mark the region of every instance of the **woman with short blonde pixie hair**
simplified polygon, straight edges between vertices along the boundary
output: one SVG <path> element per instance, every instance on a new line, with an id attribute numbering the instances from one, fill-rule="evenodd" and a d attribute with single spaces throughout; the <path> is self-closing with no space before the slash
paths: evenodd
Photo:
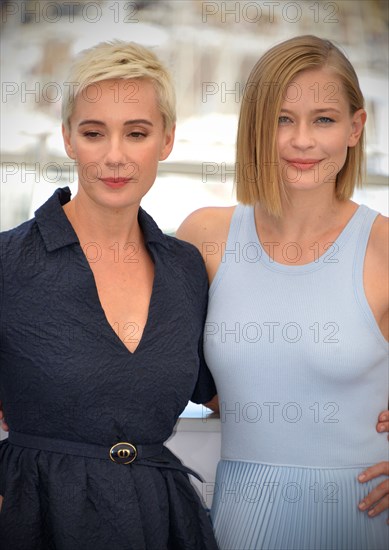
<path id="1" fill-rule="evenodd" d="M 80 53 L 69 74 L 65 87 L 62 108 L 62 120 L 65 127 L 69 129 L 69 122 L 73 111 L 75 98 L 79 94 L 86 94 L 86 88 L 91 85 L 94 89 L 91 94 L 90 102 L 97 102 L 99 95 L 98 83 L 107 80 L 118 80 L 149 79 L 155 87 L 158 105 L 163 117 L 166 131 L 170 131 L 176 121 L 176 103 L 175 92 L 171 76 L 165 67 L 151 50 L 138 44 L 116 40 L 111 42 L 100 43 L 93 47 Z M 132 84 L 125 95 L 124 101 L 128 103 L 136 101 L 136 90 Z M 117 98 L 118 89 L 112 86 L 112 97 Z"/>
<path id="2" fill-rule="evenodd" d="M 262 56 L 253 68 L 246 85 L 241 107 L 238 130 L 236 183 L 237 199 L 244 204 L 253 204 L 258 200 L 273 215 L 280 216 L 282 212 L 281 203 L 281 196 L 288 197 L 283 181 L 277 150 L 278 114 L 285 95 L 294 78 L 302 71 L 327 67 L 335 75 L 340 79 L 343 90 L 348 99 L 351 114 L 364 107 L 364 100 L 354 68 L 343 53 L 329 41 L 308 35 L 294 38 L 273 47 Z M 357 146 L 349 148 L 345 164 L 337 175 L 336 186 L 336 196 L 341 200 L 351 199 L 356 184 L 361 185 L 364 165 L 364 129 L 362 133 Z M 328 80 L 326 101 L 331 104 L 335 88 L 335 84 Z M 292 86 L 291 94 L 296 94 L 295 99 L 298 100 L 299 90 Z M 318 93 L 313 82 L 312 94 Z M 332 168 L 328 166 L 330 174 Z"/>
<path id="3" fill-rule="evenodd" d="M 208 284 L 204 264 L 197 248 L 164 234 L 139 204 L 156 180 L 159 162 L 169 157 L 174 143 L 175 121 L 174 93 L 169 73 L 151 51 L 131 43 L 116 42 L 100 44 L 78 56 L 68 78 L 67 89 L 71 91 L 64 103 L 62 132 L 66 153 L 76 164 L 79 185 L 73 198 L 68 187 L 57 189 L 26 223 L 0 235 L 0 398 L 9 428 L 9 437 L 0 443 L 0 550 L 67 550 L 119 548 L 125 550 L 218 550 L 208 515 L 188 476 L 195 475 L 164 445 L 189 399 L 204 404 L 217 392 L 202 355 L 202 331 L 206 311 Z"/>

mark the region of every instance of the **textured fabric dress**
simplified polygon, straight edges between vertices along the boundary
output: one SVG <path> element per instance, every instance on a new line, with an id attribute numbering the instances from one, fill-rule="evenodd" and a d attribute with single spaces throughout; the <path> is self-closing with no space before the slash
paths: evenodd
<path id="1" fill-rule="evenodd" d="M 388 548 L 389 534 L 385 513 L 371 519 L 356 506 L 383 478 L 361 485 L 356 477 L 366 466 L 388 459 L 388 444 L 386 434 L 377 434 L 375 427 L 379 412 L 388 407 L 388 348 L 367 302 L 363 287 L 363 263 L 371 227 L 377 213 L 361 205 L 334 243 L 328 243 L 323 255 L 316 242 L 312 244 L 312 261 L 305 265 L 285 265 L 273 261 L 270 247 L 281 246 L 276 243 L 260 243 L 256 231 L 253 207 L 238 205 L 235 209 L 222 262 L 210 289 L 208 312 L 204 335 L 204 354 L 217 386 L 220 403 L 222 438 L 222 459 L 218 466 L 212 511 L 216 539 L 221 550 L 383 550 Z M 283 250 L 283 256 L 296 261 L 300 253 L 298 243 L 288 243 Z"/>
<path id="2" fill-rule="evenodd" d="M 147 323 L 141 340 L 134 354 L 130 352 L 107 321 L 99 300 L 93 274 L 85 257 L 99 259 L 99 243 L 90 243 L 84 252 L 61 206 L 70 200 L 68 188 L 57 191 L 36 213 L 35 218 L 0 236 L 1 265 L 0 270 L 0 395 L 10 429 L 10 438 L 0 444 L 0 493 L 4 498 L 0 519 L 0 550 L 107 550 L 114 547 L 123 550 L 216 549 L 210 521 L 180 462 L 165 448 L 155 456 L 139 458 L 130 464 L 116 463 L 108 454 L 115 443 L 128 442 L 139 448 L 163 443 L 171 434 L 176 421 L 190 399 L 204 403 L 215 394 L 214 384 L 202 358 L 202 333 L 207 301 L 207 279 L 201 256 L 194 247 L 162 233 L 151 218 L 140 208 L 139 220 L 146 243 L 155 264 L 155 275 Z M 88 457 L 91 448 L 99 448 L 102 458 Z M 122 260 L 130 262 L 135 258 L 130 246 Z M 134 328 L 129 322 L 127 337 L 134 335 Z M 54 446 L 52 450 L 44 450 L 47 441 Z M 10 443 L 12 433 L 17 435 L 16 443 Z"/>

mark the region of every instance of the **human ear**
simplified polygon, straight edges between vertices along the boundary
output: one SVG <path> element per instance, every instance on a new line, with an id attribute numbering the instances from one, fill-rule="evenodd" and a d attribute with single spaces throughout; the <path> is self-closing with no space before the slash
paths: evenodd
<path id="1" fill-rule="evenodd" d="M 352 119 L 351 123 L 352 125 L 352 129 L 351 133 L 349 137 L 348 146 L 353 148 L 358 142 L 366 122 L 367 115 L 365 109 L 359 109 L 352 115 Z"/>
<path id="2" fill-rule="evenodd" d="M 62 126 L 62 133 L 64 144 L 65 150 L 69 158 L 70 158 L 75 161 L 75 154 L 70 141 L 70 130 L 66 129 L 63 123 Z"/>
<path id="3" fill-rule="evenodd" d="M 175 130 L 176 126 L 174 125 L 169 131 L 165 131 L 163 140 L 163 146 L 162 146 L 160 155 L 159 160 L 165 160 L 170 154 L 172 150 L 174 142 L 175 134 Z"/>

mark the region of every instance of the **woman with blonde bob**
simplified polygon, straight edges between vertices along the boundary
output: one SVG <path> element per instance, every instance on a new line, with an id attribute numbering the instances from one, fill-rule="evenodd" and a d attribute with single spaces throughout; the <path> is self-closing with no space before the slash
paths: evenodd
<path id="1" fill-rule="evenodd" d="M 9 437 L 0 444 L 0 550 L 67 550 L 119 548 L 123 550 L 216 550 L 211 524 L 188 478 L 189 470 L 163 445 L 188 401 L 205 402 L 215 395 L 215 387 L 202 358 L 201 338 L 206 309 L 208 284 L 203 261 L 195 247 L 163 234 L 149 215 L 139 205 L 155 180 L 159 161 L 167 158 L 173 146 L 175 123 L 175 97 L 170 75 L 154 54 L 147 49 L 127 42 L 103 43 L 79 55 L 67 81 L 68 94 L 63 105 L 63 137 L 67 155 L 77 163 L 79 191 L 71 201 L 69 188 L 58 189 L 29 222 L 0 235 L 0 396 L 9 428 Z"/>
<path id="2" fill-rule="evenodd" d="M 326 67 L 339 82 L 328 80 L 320 98 L 317 82 L 313 82 L 310 90 L 314 104 L 321 100 L 328 106 L 338 102 L 337 98 L 338 86 L 341 84 L 348 101 L 349 111 L 352 116 L 364 107 L 364 99 L 354 69 L 345 56 L 328 41 L 312 38 L 308 48 L 307 40 L 302 37 L 288 41 L 265 53 L 253 69 L 248 81 L 240 115 L 237 143 L 237 199 L 244 204 L 254 204 L 259 201 L 269 214 L 277 217 L 282 215 L 282 198 L 287 199 L 287 187 L 283 184 L 282 170 L 283 166 L 280 162 L 277 141 L 279 123 L 278 116 L 285 98 L 292 104 L 302 101 L 302 90 L 293 81 L 296 75 L 303 71 Z M 326 177 L 331 178 L 331 170 L 336 176 L 335 197 L 341 201 L 346 201 L 352 197 L 355 185 L 362 186 L 364 161 L 364 128 L 362 124 L 360 137 L 354 146 L 348 148 L 344 164 L 339 171 L 336 165 L 328 164 Z M 251 147 L 255 137 L 257 146 Z M 365 114 L 359 112 L 364 122 Z M 250 167 L 248 171 L 243 168 Z"/>
<path id="3" fill-rule="evenodd" d="M 235 207 L 200 209 L 183 222 L 177 236 L 195 244 L 205 258 L 210 284 L 208 312 L 204 332 L 204 353 L 218 390 L 222 432 L 222 459 L 218 465 L 212 509 L 216 539 L 221 549 L 376 550 L 387 547 L 388 529 L 383 512 L 388 506 L 388 452 L 386 435 L 374 432 L 376 417 L 388 405 L 387 341 L 388 335 L 388 221 L 376 212 L 351 200 L 355 185 L 362 180 L 364 127 L 366 118 L 364 102 L 355 71 L 343 53 L 329 41 L 312 36 L 298 36 L 275 46 L 262 56 L 250 74 L 242 102 L 237 139 L 236 187 L 239 204 Z M 219 253 L 209 254 L 209 241 Z"/>

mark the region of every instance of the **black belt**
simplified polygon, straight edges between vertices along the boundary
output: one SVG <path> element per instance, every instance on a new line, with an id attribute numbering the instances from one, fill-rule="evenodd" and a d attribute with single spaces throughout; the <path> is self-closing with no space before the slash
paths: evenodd
<path id="1" fill-rule="evenodd" d="M 110 448 L 99 445 L 57 439 L 19 433 L 12 431 L 8 435 L 8 442 L 13 445 L 38 450 L 89 458 L 110 460 L 118 464 L 136 464 L 178 470 L 194 476 L 201 481 L 203 480 L 197 473 L 183 465 L 177 457 L 168 449 L 163 444 L 137 445 L 127 442 L 119 442 L 111 446 Z"/>

